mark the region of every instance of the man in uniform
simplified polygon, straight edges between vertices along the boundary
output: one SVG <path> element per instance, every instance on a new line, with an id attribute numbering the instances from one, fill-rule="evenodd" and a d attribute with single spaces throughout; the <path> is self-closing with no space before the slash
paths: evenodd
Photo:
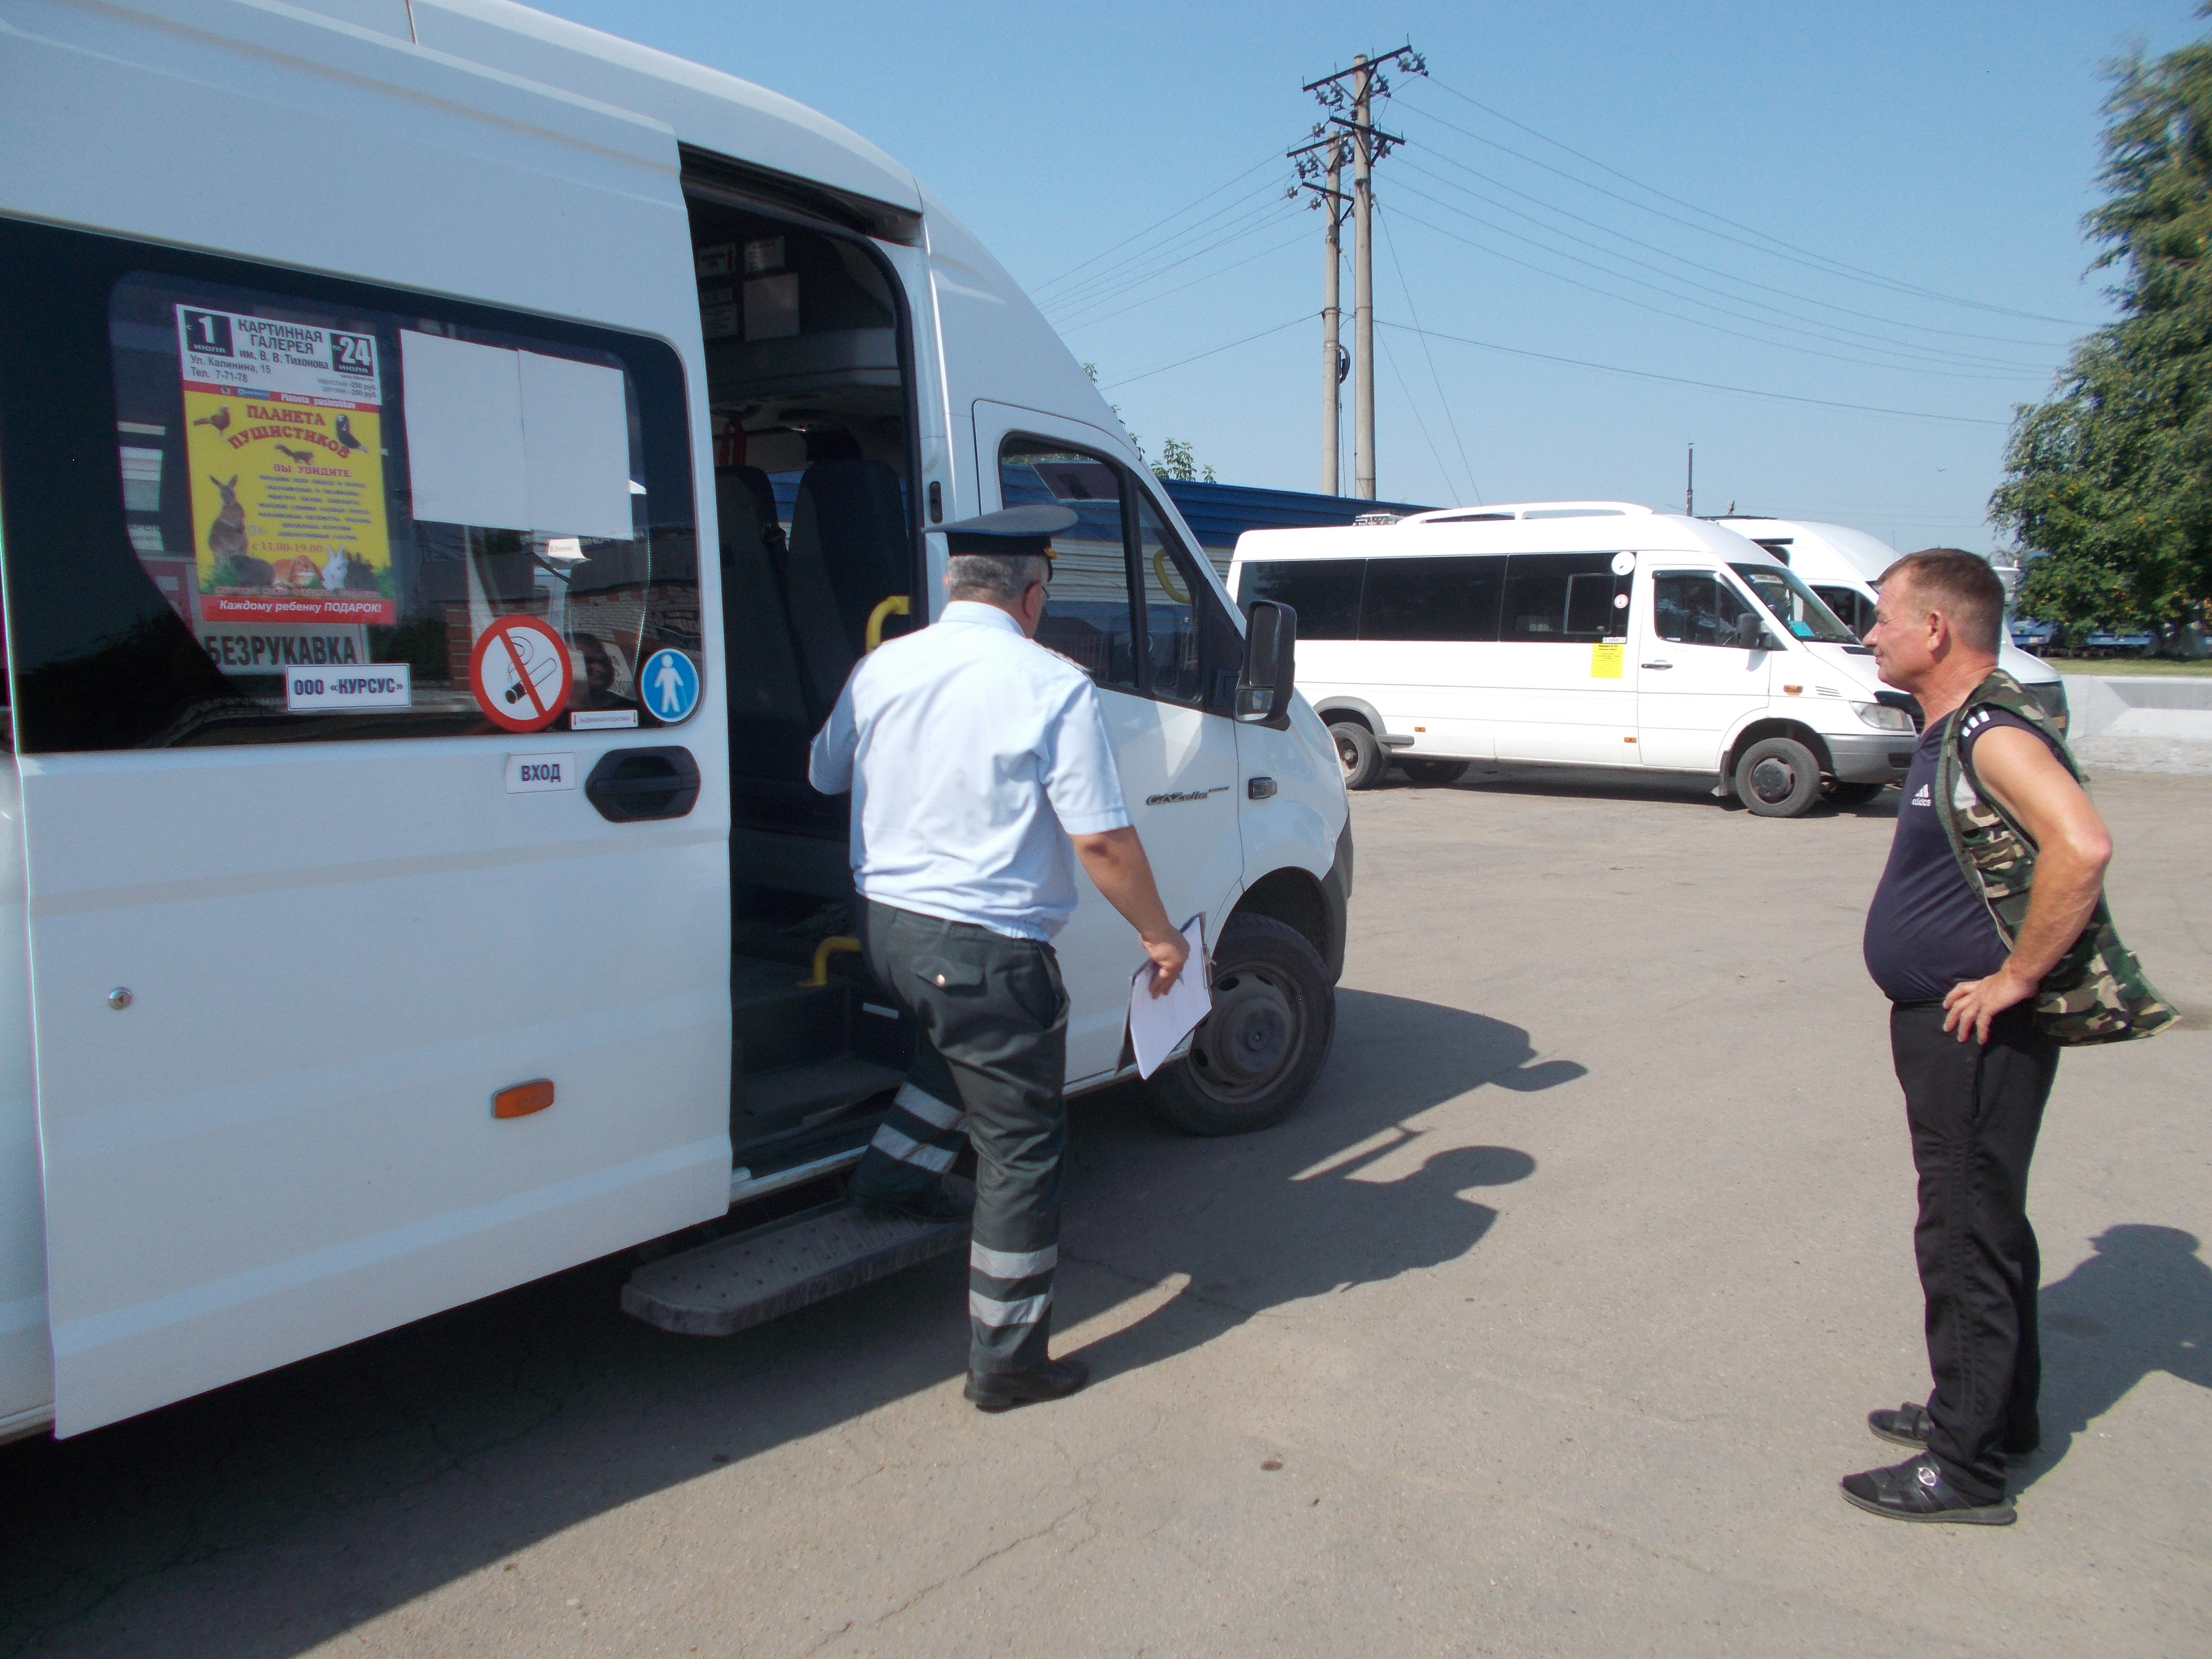
<path id="1" fill-rule="evenodd" d="M 978 1153 L 970 1255 L 971 1345 L 966 1397 L 986 1412 L 1068 1395 L 1088 1379 L 1082 1362 L 1047 1357 L 1066 1130 L 1063 1094 L 1068 1005 L 1050 941 L 1075 907 L 1074 859 L 1133 927 L 1156 968 L 1152 994 L 1163 994 L 1183 969 L 1188 948 L 1168 916 L 1125 805 L 1097 690 L 1080 666 L 1033 641 L 1051 580 L 1050 537 L 1077 522 L 1069 508 L 1040 505 L 1009 508 L 948 526 L 947 604 L 934 625 L 888 642 L 857 665 L 811 752 L 810 781 L 825 793 L 853 792 L 850 848 L 869 971 L 921 1027 L 918 1059 L 849 1184 L 863 1206 L 932 1220 L 957 1220 L 967 1207 L 941 1185 L 965 1134 Z"/>
<path id="2" fill-rule="evenodd" d="M 1872 1432 L 1917 1452 L 1905 1462 L 1845 1477 L 1843 1493 L 1855 1505 L 1894 1519 L 2008 1525 L 2007 1460 L 2037 1449 L 2039 1368 L 2036 1314 L 2040 1257 L 2025 1210 L 2030 1161 L 2057 1065 L 2058 1046 L 2036 1024 L 2033 1001 L 2043 981 L 2081 933 L 2098 902 L 2112 842 L 2096 809 L 2040 730 L 2027 720 L 1981 702 L 1968 714 L 1958 741 L 1973 780 L 2036 848 L 2027 913 L 2009 950 L 1951 846 L 1935 782 L 1948 717 L 1971 702 L 1995 668 L 2005 594 L 1988 563 L 1966 552 L 1933 550 L 1902 558 L 1881 578 L 1876 623 L 1866 636 L 1883 680 L 1917 697 L 1927 723 L 1904 786 L 1891 855 L 1867 916 L 1863 949 L 1868 971 L 1891 1001 L 1890 1036 L 1918 1176 L 1919 1216 L 1915 1236 L 1934 1391 L 1926 1401 L 1869 1413 Z"/>

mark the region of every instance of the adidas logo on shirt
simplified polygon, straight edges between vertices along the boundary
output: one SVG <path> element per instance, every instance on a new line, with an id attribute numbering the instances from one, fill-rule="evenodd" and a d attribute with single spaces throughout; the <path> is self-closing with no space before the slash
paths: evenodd
<path id="1" fill-rule="evenodd" d="M 1910 804 L 1915 806 L 1932 806 L 1931 787 L 1927 783 L 1923 783 L 1913 796 Z"/>

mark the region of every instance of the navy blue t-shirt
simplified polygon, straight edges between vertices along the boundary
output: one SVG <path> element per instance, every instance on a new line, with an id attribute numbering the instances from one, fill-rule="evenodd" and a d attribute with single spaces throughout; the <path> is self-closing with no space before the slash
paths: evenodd
<path id="1" fill-rule="evenodd" d="M 1933 792 L 1945 722 L 1932 721 L 1921 737 L 1905 780 L 1890 856 L 1868 914 L 1862 947 L 1866 968 L 1879 988 L 1894 1002 L 1939 1001 L 1959 983 L 1986 977 L 2001 968 L 2009 953 L 1986 907 L 1954 855 Z M 1961 737 L 1961 751 L 1970 758 L 1973 744 L 1985 731 L 2004 725 L 2042 734 L 2030 722 L 2003 711 L 1984 708 Z"/>

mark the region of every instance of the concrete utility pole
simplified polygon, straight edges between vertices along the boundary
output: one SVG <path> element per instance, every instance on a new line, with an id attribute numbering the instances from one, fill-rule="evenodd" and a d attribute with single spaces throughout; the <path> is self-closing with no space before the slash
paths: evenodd
<path id="1" fill-rule="evenodd" d="M 1325 426 L 1322 451 L 1323 489 L 1333 494 L 1340 487 L 1337 441 L 1341 355 L 1339 348 L 1340 222 L 1347 207 L 1353 223 L 1354 497 L 1370 500 L 1376 498 L 1372 259 L 1373 166 L 1402 139 L 1373 126 L 1372 102 L 1389 90 L 1381 71 L 1389 65 L 1413 74 L 1425 74 L 1425 63 L 1408 45 L 1371 59 L 1364 53 L 1354 55 L 1352 66 L 1305 86 L 1332 112 L 1350 106 L 1350 118 L 1336 113 L 1314 130 L 1315 141 L 1290 152 L 1298 161 L 1301 179 L 1328 216 L 1327 249 L 1329 261 L 1324 313 Z M 1348 198 L 1341 192 L 1341 168 L 1347 147 L 1352 170 L 1352 187 Z M 1326 187 L 1311 183 L 1314 173 L 1326 169 Z M 1325 161 L 1313 158 L 1316 150 L 1325 151 Z M 1341 83 L 1352 82 L 1348 98 Z"/>
<path id="2" fill-rule="evenodd" d="M 1687 446 L 1686 463 L 1686 516 L 1694 517 L 1694 441 L 1690 441 Z"/>
<path id="3" fill-rule="evenodd" d="M 1327 149 L 1326 191 L 1320 200 L 1327 217 L 1325 295 L 1323 325 L 1322 433 L 1320 471 L 1322 493 L 1334 495 L 1342 491 L 1340 447 L 1341 389 L 1346 366 L 1340 337 L 1340 305 L 1343 145 L 1333 137 Z"/>
<path id="4" fill-rule="evenodd" d="M 1353 88 L 1354 345 L 1355 355 L 1354 426 L 1354 497 L 1368 501 L 1376 498 L 1374 413 L 1372 273 L 1372 154 L 1370 102 L 1374 76 L 1364 54 L 1355 55 Z"/>

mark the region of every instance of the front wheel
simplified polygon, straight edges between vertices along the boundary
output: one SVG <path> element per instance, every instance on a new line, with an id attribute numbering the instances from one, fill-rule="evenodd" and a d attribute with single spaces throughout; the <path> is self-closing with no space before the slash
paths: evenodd
<path id="1" fill-rule="evenodd" d="M 1448 786 L 1459 781 L 1469 769 L 1469 762 L 1431 759 L 1405 759 L 1399 763 L 1410 781 L 1416 786 L 1427 787 Z"/>
<path id="2" fill-rule="evenodd" d="M 1347 790 L 1367 790 L 1381 784 L 1389 763 L 1388 752 L 1365 726 L 1349 722 L 1333 725 L 1329 729 L 1338 751 Z"/>
<path id="3" fill-rule="evenodd" d="M 1793 818 L 1806 812 L 1820 798 L 1821 781 L 1817 758 L 1807 745 L 1791 738 L 1771 737 L 1750 744 L 1739 758 L 1734 773 L 1735 793 L 1753 815 Z"/>
<path id="4" fill-rule="evenodd" d="M 1216 1136 L 1254 1132 L 1282 1121 L 1307 1093 L 1327 1058 L 1334 1037 L 1334 988 L 1322 957 L 1302 934 L 1281 921 L 1261 915 L 1233 917 L 1218 940 L 1212 965 L 1212 1012 L 1194 1030 L 1188 1054 L 1157 1073 L 1149 1085 L 1152 1109 L 1169 1124 L 1194 1135 Z"/>

